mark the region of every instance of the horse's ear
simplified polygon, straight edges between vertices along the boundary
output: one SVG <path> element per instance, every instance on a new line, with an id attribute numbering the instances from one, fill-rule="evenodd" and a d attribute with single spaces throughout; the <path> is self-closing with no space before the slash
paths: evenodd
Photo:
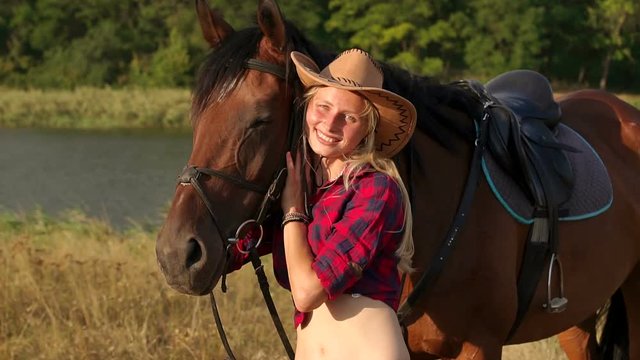
<path id="1" fill-rule="evenodd" d="M 196 0 L 196 10 L 198 15 L 199 21 L 205 40 L 209 43 L 212 48 L 217 48 L 222 41 L 228 36 L 234 32 L 233 28 L 224 20 L 218 11 L 211 9 L 208 5 L 206 0 Z"/>
<path id="2" fill-rule="evenodd" d="M 277 50 L 277 52 L 282 52 L 286 43 L 286 37 L 285 22 L 278 5 L 275 0 L 259 0 L 257 15 L 258 24 L 262 32 L 271 44 L 271 46 Z"/>

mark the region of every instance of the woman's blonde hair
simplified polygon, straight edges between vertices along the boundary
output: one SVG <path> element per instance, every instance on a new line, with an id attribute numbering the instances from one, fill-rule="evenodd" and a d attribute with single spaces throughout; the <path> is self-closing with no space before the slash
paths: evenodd
<path id="1" fill-rule="evenodd" d="M 403 238 L 398 248 L 395 253 L 399 260 L 398 267 L 401 272 L 406 273 L 413 271 L 412 264 L 412 259 L 414 252 L 414 245 L 412 233 L 412 214 L 409 195 L 397 168 L 395 164 L 391 159 L 380 156 L 375 150 L 375 129 L 379 120 L 379 113 L 375 105 L 365 97 L 361 96 L 365 103 L 365 107 L 359 117 L 367 120 L 368 128 L 367 134 L 360 145 L 355 149 L 345 161 L 346 163 L 343 175 L 344 187 L 348 189 L 356 175 L 361 171 L 364 166 L 369 165 L 377 171 L 389 175 L 398 185 L 402 193 L 402 197 L 404 208 L 404 227 L 396 231 L 403 231 Z M 310 88 L 304 93 L 302 103 L 303 113 L 306 117 L 306 108 L 321 86 L 315 86 Z"/>

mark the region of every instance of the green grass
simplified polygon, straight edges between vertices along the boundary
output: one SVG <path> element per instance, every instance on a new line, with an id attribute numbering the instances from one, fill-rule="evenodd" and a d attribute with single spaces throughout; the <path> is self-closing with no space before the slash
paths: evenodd
<path id="1" fill-rule="evenodd" d="M 29 214 L 0 213 L 0 277 L 3 281 L 0 297 L 0 359 L 223 359 L 224 351 L 217 334 L 207 297 L 190 297 L 178 293 L 167 286 L 157 267 L 154 248 L 155 233 L 138 228 L 116 231 L 105 223 L 73 210 L 53 219 L 37 211 Z M 266 360 L 287 358 L 263 302 L 252 268 L 247 266 L 228 277 L 229 293 L 221 294 L 216 290 L 219 307 L 233 348 L 238 359 Z M 531 344 L 505 347 L 503 359 L 564 359 L 554 339 Z M 295 343 L 295 335 L 292 325 L 292 307 L 289 294 L 275 283 L 268 270 L 273 296 L 290 339 Z M 267 269 L 271 268 L 269 257 L 264 257 Z"/>
<path id="2" fill-rule="evenodd" d="M 618 96 L 638 109 L 640 109 L 640 95 L 638 94 L 618 94 Z"/>
<path id="3" fill-rule="evenodd" d="M 0 127 L 29 127 L 86 129 L 185 128 L 190 126 L 189 120 L 190 98 L 189 90 L 183 89 L 116 89 L 80 88 L 73 90 L 24 90 L 0 88 Z"/>

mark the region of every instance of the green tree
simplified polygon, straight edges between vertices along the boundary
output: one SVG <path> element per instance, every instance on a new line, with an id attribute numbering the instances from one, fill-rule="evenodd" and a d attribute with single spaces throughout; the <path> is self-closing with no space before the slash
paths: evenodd
<path id="1" fill-rule="evenodd" d="M 598 33 L 594 40 L 597 49 L 601 50 L 603 54 L 602 63 L 602 71 L 599 83 L 599 88 L 606 89 L 612 61 L 628 60 L 632 59 L 632 50 L 635 43 L 639 40 L 638 31 L 640 27 L 640 3 L 636 0 L 595 0 L 595 4 L 589 8 L 589 22 Z"/>
<path id="2" fill-rule="evenodd" d="M 455 58 L 459 48 L 461 29 L 466 17 L 454 6 L 461 2 L 406 0 L 391 2 L 380 0 L 329 0 L 331 15 L 326 24 L 327 29 L 344 40 L 337 42 L 340 48 L 356 46 L 370 51 L 376 58 L 388 61 L 418 73 L 430 75 L 442 74 L 448 69 L 449 59 Z"/>
<path id="3" fill-rule="evenodd" d="M 480 76 L 494 76 L 505 71 L 520 68 L 538 69 L 541 63 L 540 54 L 544 44 L 541 27 L 544 11 L 541 7 L 531 5 L 528 0 L 473 0 L 470 5 L 474 16 L 466 31 L 468 38 L 465 47 L 465 61 L 471 73 Z"/>
<path id="4" fill-rule="evenodd" d="M 337 39 L 326 29 L 325 24 L 330 15 L 329 8 L 329 0 L 317 0 L 313 1 L 305 0 L 290 0 L 286 1 L 280 1 L 281 10 L 286 19 L 291 22 L 304 33 L 304 35 L 321 48 L 328 50 L 336 51 L 336 45 Z"/>
<path id="5" fill-rule="evenodd" d="M 589 5 L 594 0 L 575 0 L 568 2 L 551 2 L 547 0 L 538 0 L 533 3 L 545 10 L 541 25 L 543 44 L 540 56 L 542 63 L 539 70 L 545 74 L 557 79 L 579 84 L 583 86 L 588 84 L 589 77 L 596 65 L 593 59 L 596 58 L 597 52 L 591 45 L 594 35 L 594 31 L 587 23 Z"/>
<path id="6" fill-rule="evenodd" d="M 159 2 L 149 2 L 139 5 L 138 14 L 133 24 L 132 36 L 130 40 L 130 55 L 127 72 L 122 75 L 123 83 L 131 85 L 161 87 L 190 86 L 194 74 L 199 62 L 208 49 L 202 37 L 193 6 L 187 6 L 183 3 Z"/>
<path id="7" fill-rule="evenodd" d="M 154 52 L 148 66 L 143 66 L 138 58 L 133 59 L 131 65 L 131 82 L 140 85 L 154 87 L 164 87 L 187 86 L 189 80 L 190 60 L 186 42 L 180 35 L 176 29 L 172 29 L 168 43 Z"/>

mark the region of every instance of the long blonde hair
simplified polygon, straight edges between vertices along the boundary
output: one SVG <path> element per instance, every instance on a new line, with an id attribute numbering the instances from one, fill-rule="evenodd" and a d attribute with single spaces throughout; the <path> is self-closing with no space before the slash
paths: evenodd
<path id="1" fill-rule="evenodd" d="M 398 269 L 405 274 L 413 271 L 412 264 L 412 259 L 414 252 L 414 245 L 412 233 L 412 214 L 409 195 L 403 181 L 395 164 L 391 159 L 381 156 L 375 149 L 375 130 L 380 116 L 378 111 L 374 104 L 365 97 L 361 96 L 365 103 L 365 107 L 360 117 L 367 120 L 368 128 L 367 134 L 360 145 L 355 149 L 345 161 L 345 167 L 343 173 L 344 188 L 348 189 L 356 175 L 368 164 L 375 170 L 388 175 L 396 182 L 402 193 L 402 197 L 404 208 L 404 219 L 403 228 L 396 231 L 403 231 L 403 237 L 401 242 L 395 253 L 398 258 Z M 306 108 L 321 86 L 313 86 L 306 90 L 300 105 L 303 109 L 303 113 L 306 117 Z"/>

